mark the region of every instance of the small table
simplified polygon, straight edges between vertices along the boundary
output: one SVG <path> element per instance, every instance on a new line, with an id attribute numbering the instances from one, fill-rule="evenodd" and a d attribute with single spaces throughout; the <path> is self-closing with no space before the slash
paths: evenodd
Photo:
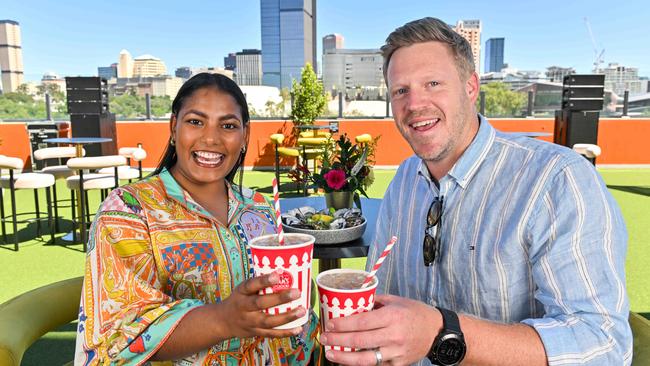
<path id="1" fill-rule="evenodd" d="M 325 125 L 295 125 L 294 127 L 300 130 L 328 130 L 333 133 L 338 132 L 338 124 L 332 123 L 331 124 Z"/>
<path id="2" fill-rule="evenodd" d="M 73 137 L 71 138 L 54 138 L 44 139 L 43 141 L 47 143 L 64 144 L 74 144 L 76 148 L 76 157 L 82 157 L 83 153 L 82 146 L 86 144 L 102 143 L 111 142 L 112 140 L 111 138 L 91 137 Z"/>
<path id="3" fill-rule="evenodd" d="M 76 149 L 75 152 L 76 157 L 83 157 L 83 145 L 87 144 L 102 143 L 110 142 L 113 140 L 110 138 L 94 137 L 74 137 L 70 138 L 54 138 L 44 139 L 43 141 L 47 143 L 58 144 L 74 144 Z M 61 239 L 65 241 L 71 242 L 75 241 L 75 230 L 63 236 Z M 78 189 L 77 210 L 78 214 L 81 215 L 81 201 L 80 196 L 81 192 Z"/>
<path id="4" fill-rule="evenodd" d="M 366 198 L 361 197 L 361 201 L 362 211 L 367 223 L 366 229 L 362 237 L 353 241 L 337 244 L 314 244 L 314 258 L 319 259 L 319 272 L 331 269 L 340 268 L 341 264 L 341 258 L 351 258 L 366 257 L 368 253 L 369 247 L 373 240 L 375 235 L 375 227 L 379 210 L 382 199 Z M 317 211 L 325 208 L 325 198 L 321 196 L 286 198 L 280 200 L 280 205 L 283 213 L 291 209 L 307 206 L 315 208 Z"/>

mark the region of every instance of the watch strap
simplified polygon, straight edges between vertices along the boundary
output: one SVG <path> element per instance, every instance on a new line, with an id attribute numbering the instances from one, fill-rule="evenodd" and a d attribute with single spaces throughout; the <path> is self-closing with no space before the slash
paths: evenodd
<path id="1" fill-rule="evenodd" d="M 460 322 L 457 314 L 453 311 L 439 307 L 435 307 L 440 311 L 442 319 L 443 325 L 442 329 L 435 338 L 427 355 L 427 357 L 432 364 L 436 365 L 440 364 L 436 353 L 436 349 L 439 344 L 446 335 L 453 334 L 464 344 L 464 337 L 460 327 Z M 459 363 L 464 358 L 465 350 L 463 350 L 463 354 L 458 361 Z"/>
<path id="2" fill-rule="evenodd" d="M 459 334 L 462 334 L 460 326 L 459 318 L 455 312 L 440 307 L 436 307 L 440 312 L 442 316 L 443 324 L 443 331 L 447 330 L 452 331 Z"/>

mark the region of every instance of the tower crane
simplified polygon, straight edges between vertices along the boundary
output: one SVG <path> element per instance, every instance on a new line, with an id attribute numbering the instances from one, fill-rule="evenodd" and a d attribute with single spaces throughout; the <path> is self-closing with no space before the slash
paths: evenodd
<path id="1" fill-rule="evenodd" d="M 600 68 L 600 65 L 604 63 L 604 55 L 605 49 L 603 48 L 599 50 L 594 36 L 592 30 L 589 19 L 585 16 L 584 21 L 588 31 L 592 42 L 594 54 L 593 69 L 593 73 L 597 73 Z"/>

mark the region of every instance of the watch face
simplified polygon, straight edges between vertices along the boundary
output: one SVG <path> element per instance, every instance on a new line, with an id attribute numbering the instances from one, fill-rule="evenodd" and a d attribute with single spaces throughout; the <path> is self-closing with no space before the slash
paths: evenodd
<path id="1" fill-rule="evenodd" d="M 464 356 L 465 352 L 465 346 L 464 342 L 460 339 L 454 337 L 450 337 L 442 340 L 439 344 L 437 349 L 436 356 L 439 362 L 443 365 L 454 365 L 461 361 Z"/>

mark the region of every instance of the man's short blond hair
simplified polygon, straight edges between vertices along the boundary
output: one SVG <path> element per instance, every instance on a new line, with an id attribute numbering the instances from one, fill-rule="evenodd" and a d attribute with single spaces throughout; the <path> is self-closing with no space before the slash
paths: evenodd
<path id="1" fill-rule="evenodd" d="M 469 42 L 464 38 L 453 30 L 444 22 L 439 19 L 431 17 L 427 17 L 418 20 L 412 21 L 396 29 L 387 37 L 386 42 L 381 48 L 382 54 L 384 59 L 383 68 L 384 77 L 387 83 L 387 71 L 390 60 L 394 52 L 401 47 L 406 47 L 417 43 L 433 41 L 445 43 L 449 46 L 454 56 L 456 66 L 461 77 L 468 78 L 475 69 L 474 59 Z"/>

